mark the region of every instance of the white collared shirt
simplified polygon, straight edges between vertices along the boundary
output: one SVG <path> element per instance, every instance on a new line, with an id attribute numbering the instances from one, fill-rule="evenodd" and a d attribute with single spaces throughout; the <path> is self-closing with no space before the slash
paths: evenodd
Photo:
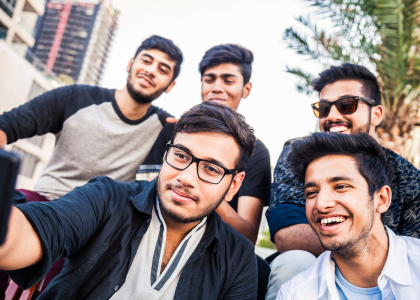
<path id="1" fill-rule="evenodd" d="M 416 300 L 420 299 L 420 240 L 414 238 L 403 236 L 398 236 L 387 227 L 389 240 L 389 251 L 385 265 L 378 279 L 378 286 L 381 290 L 383 300 Z M 277 296 L 276 300 L 285 300 L 289 299 L 298 300 L 319 300 L 340 300 L 335 281 L 335 263 L 331 255 L 331 251 L 327 251 L 320 255 L 317 259 L 314 266 L 294 277 L 282 286 Z"/>

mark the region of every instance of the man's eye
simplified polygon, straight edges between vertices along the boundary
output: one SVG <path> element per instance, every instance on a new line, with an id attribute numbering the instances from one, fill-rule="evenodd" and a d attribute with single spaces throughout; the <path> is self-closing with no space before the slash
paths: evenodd
<path id="1" fill-rule="evenodd" d="M 336 189 L 343 189 L 351 187 L 348 185 L 340 184 L 336 186 Z"/>
<path id="2" fill-rule="evenodd" d="M 161 72 L 165 74 L 166 74 L 169 72 L 165 69 L 160 69 Z"/>
<path id="3" fill-rule="evenodd" d="M 183 160 L 187 160 L 187 157 L 182 153 L 175 153 L 175 155 L 178 159 L 179 158 Z"/>
<path id="4" fill-rule="evenodd" d="M 226 84 L 232 84 L 234 82 L 232 81 L 225 81 Z"/>
<path id="5" fill-rule="evenodd" d="M 211 172 L 214 173 L 220 174 L 220 171 L 217 169 L 211 166 L 207 166 L 206 169 Z"/>
<path id="6" fill-rule="evenodd" d="M 209 83 L 213 82 L 213 79 L 205 79 L 204 81 L 207 83 Z"/>
<path id="7" fill-rule="evenodd" d="M 145 59 L 143 59 L 143 62 L 147 64 L 151 62 L 150 61 Z"/>
<path id="8" fill-rule="evenodd" d="M 311 198 L 315 196 L 316 196 L 317 192 L 318 191 L 308 191 L 306 194 L 306 198 Z"/>

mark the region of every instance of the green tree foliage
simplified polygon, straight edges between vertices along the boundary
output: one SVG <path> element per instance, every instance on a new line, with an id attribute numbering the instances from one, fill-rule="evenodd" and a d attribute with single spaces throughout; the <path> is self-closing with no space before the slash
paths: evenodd
<path id="1" fill-rule="evenodd" d="M 315 13 L 327 19 L 334 26 L 327 32 L 320 29 L 310 21 L 310 17 L 300 17 L 296 19 L 310 32 L 309 37 L 301 34 L 292 27 L 286 29 L 283 37 L 289 47 L 299 54 L 318 61 L 326 67 L 347 62 L 363 65 L 375 73 L 381 86 L 382 94 L 382 102 L 385 109 L 385 119 L 381 125 L 385 132 L 393 132 L 394 136 L 406 137 L 418 120 L 418 101 L 420 93 L 420 1 L 416 0 L 306 0 L 309 4 L 315 8 Z M 305 72 L 299 68 L 287 67 L 287 72 L 297 76 L 301 79 L 297 84 L 297 90 L 309 95 L 313 92 L 309 84 L 314 76 Z"/>

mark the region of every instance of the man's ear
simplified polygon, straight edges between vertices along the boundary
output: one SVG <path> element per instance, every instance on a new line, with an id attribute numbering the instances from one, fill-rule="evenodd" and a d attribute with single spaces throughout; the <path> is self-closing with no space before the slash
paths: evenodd
<path id="1" fill-rule="evenodd" d="M 239 190 L 242 184 L 243 180 L 245 176 L 245 172 L 243 171 L 237 174 L 236 175 L 233 180 L 225 197 L 225 200 L 229 202 L 230 201 L 232 200 L 234 196 Z"/>
<path id="2" fill-rule="evenodd" d="M 384 185 L 379 192 L 377 192 L 378 201 L 376 209 L 376 212 L 381 214 L 385 213 L 388 209 L 391 203 L 392 193 L 390 186 Z"/>
<path id="3" fill-rule="evenodd" d="M 169 93 L 174 86 L 175 85 L 175 81 L 172 81 L 168 87 L 166 88 L 165 93 Z"/>
<path id="4" fill-rule="evenodd" d="M 127 73 L 129 73 L 134 60 L 134 58 L 131 58 L 127 66 L 127 70 L 126 68 Z"/>
<path id="5" fill-rule="evenodd" d="M 252 87 L 252 83 L 250 82 L 249 82 L 248 83 L 244 85 L 242 94 L 242 98 L 244 98 L 244 99 L 248 97 L 251 91 Z"/>
<path id="6" fill-rule="evenodd" d="M 375 127 L 377 127 L 381 122 L 383 118 L 384 110 L 382 106 L 380 105 L 376 105 L 378 106 L 373 106 L 371 112 L 371 125 Z"/>

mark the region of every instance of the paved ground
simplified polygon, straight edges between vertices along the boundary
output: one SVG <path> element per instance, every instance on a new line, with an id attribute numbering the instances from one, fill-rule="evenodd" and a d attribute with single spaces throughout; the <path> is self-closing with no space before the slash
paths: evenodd
<path id="1" fill-rule="evenodd" d="M 265 259 L 267 257 L 272 254 L 276 252 L 276 250 L 274 249 L 265 248 L 257 246 L 255 248 L 255 253 L 261 257 Z"/>

